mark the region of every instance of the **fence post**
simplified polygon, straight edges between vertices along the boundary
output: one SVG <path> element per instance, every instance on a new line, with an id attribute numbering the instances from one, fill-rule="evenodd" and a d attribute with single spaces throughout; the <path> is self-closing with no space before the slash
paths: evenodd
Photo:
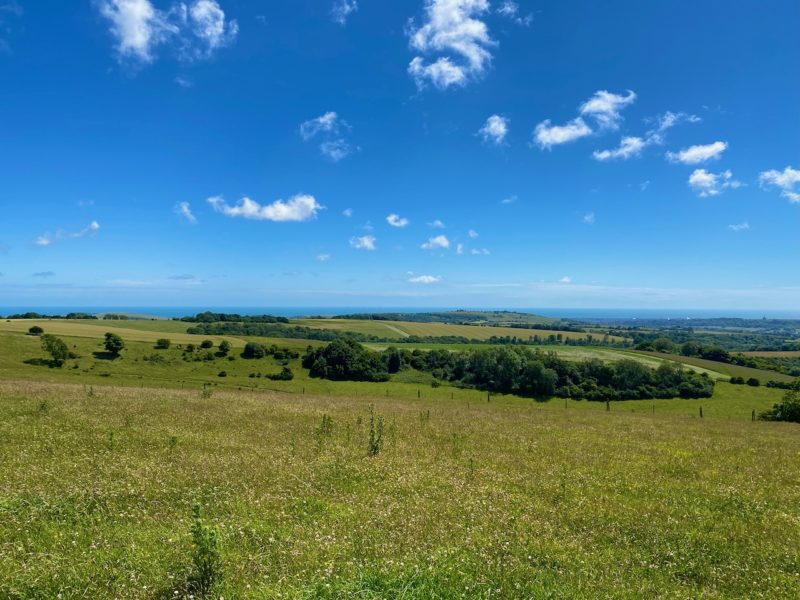
<path id="1" fill-rule="evenodd" d="M 701 405 L 699 408 L 699 413 L 701 420 L 703 417 L 703 410 Z"/>
<path id="2" fill-rule="evenodd" d="M 610 404 L 609 400 L 606 400 L 606 411 L 609 412 L 610 410 Z"/>
<path id="3" fill-rule="evenodd" d="M 756 413 L 755 409 L 753 409 L 751 415 L 751 421 L 754 422 L 756 421 Z"/>
<path id="4" fill-rule="evenodd" d="M 418 388 L 417 396 L 419 400 L 420 397 L 420 390 Z"/>

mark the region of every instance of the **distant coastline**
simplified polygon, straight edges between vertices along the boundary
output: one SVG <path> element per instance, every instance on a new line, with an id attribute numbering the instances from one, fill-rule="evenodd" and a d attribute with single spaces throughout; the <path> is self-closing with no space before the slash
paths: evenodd
<path id="1" fill-rule="evenodd" d="M 800 319 L 800 310 L 702 309 L 652 309 L 630 308 L 561 308 L 475 307 L 471 306 L 455 307 L 340 306 L 320 306 L 316 307 L 300 306 L 291 307 L 281 306 L 246 307 L 214 306 L 172 306 L 168 307 L 144 306 L 129 307 L 117 306 L 56 305 L 52 306 L 0 306 L 0 316 L 30 312 L 38 312 L 44 314 L 66 314 L 72 312 L 105 313 L 117 313 L 158 318 L 172 318 L 193 315 L 207 310 L 245 315 L 266 314 L 289 317 L 330 316 L 357 313 L 414 312 L 438 312 L 462 309 L 488 311 L 501 310 L 537 314 L 550 317 L 580 320 L 585 319 L 666 319 L 683 320 L 716 318 L 777 319 Z"/>

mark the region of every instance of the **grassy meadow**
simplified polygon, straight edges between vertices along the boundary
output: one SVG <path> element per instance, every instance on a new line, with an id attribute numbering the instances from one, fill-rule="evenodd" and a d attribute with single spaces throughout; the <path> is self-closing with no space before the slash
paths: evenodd
<path id="1" fill-rule="evenodd" d="M 205 338 L 186 334 L 177 322 L 41 322 L 45 330 L 62 336 L 76 356 L 59 369 L 43 366 L 40 339 L 24 334 L 31 321 L 0 324 L 0 598 L 252 598 L 256 599 L 601 598 L 795 598 L 800 596 L 800 426 L 751 421 L 751 412 L 765 410 L 782 397 L 781 390 L 727 384 L 721 372 L 712 399 L 600 402 L 554 400 L 543 402 L 446 386 L 433 387 L 430 375 L 405 370 L 386 383 L 338 382 L 310 379 L 297 358 L 289 361 L 296 379 L 276 382 L 266 378 L 283 367 L 276 359 L 245 360 L 238 355 L 246 340 L 232 337 L 234 360 L 184 361 L 180 345 Z M 580 359 L 616 360 L 633 354 L 600 348 L 554 348 Z M 121 358 L 109 361 L 101 351 L 104 331 L 120 332 L 128 345 Z M 216 557 L 204 588 L 198 575 L 203 556 Z M 303 352 L 308 342 L 301 340 L 260 340 Z M 374 432 L 383 427 L 378 453 L 370 452 L 371 405 Z M 154 341 L 162 336 L 173 340 L 170 350 L 154 350 Z M 656 366 L 664 357 L 639 354 L 638 359 Z M 202 507 L 200 521 L 192 519 L 194 506 Z"/>

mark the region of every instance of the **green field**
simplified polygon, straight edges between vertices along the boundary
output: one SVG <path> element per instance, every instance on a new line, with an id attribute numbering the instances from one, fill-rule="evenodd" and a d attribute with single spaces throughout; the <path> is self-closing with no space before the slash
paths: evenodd
<path id="1" fill-rule="evenodd" d="M 103 322 L 46 321 L 38 324 L 62 337 L 77 356 L 58 369 L 45 366 L 39 338 L 23 334 L 33 322 L 0 323 L 0 555 L 0 598 L 201 598 L 193 573 L 192 505 L 202 505 L 206 525 L 217 529 L 220 563 L 209 598 L 257 598 L 650 598 L 796 598 L 800 591 L 800 427 L 789 424 L 752 422 L 750 417 L 782 399 L 781 390 L 717 383 L 713 398 L 600 403 L 557 399 L 543 402 L 442 385 L 434 388 L 430 374 L 403 370 L 386 383 L 338 382 L 310 378 L 297 359 L 288 361 L 296 379 L 286 382 L 267 379 L 284 365 L 279 360 L 216 357 L 211 361 L 185 361 L 178 345 L 204 339 L 184 333 L 185 322 Z M 654 367 L 672 357 L 588 347 L 544 346 L 574 360 L 632 358 Z M 384 420 L 384 443 L 378 456 L 368 456 L 369 406 Z M 128 346 L 119 359 L 108 360 L 102 352 L 102 335 L 113 326 Z M 261 340 L 303 352 L 305 340 Z M 158 337 L 173 339 L 170 350 L 153 349 Z M 238 350 L 246 340 L 230 338 Z"/>
<path id="2" fill-rule="evenodd" d="M 356 332 L 383 337 L 400 339 L 410 336 L 429 336 L 433 337 L 458 336 L 478 340 L 486 340 L 494 336 L 511 336 L 526 340 L 536 335 L 546 338 L 552 335 L 561 335 L 565 339 L 585 339 L 589 334 L 596 339 L 603 339 L 603 334 L 596 333 L 590 334 L 577 332 L 559 331 L 492 326 L 466 325 L 443 323 L 422 323 L 402 321 L 362 320 L 340 319 L 301 319 L 292 321 L 292 323 L 309 327 Z M 617 341 L 621 338 L 609 336 L 611 341 Z"/>
<path id="3" fill-rule="evenodd" d="M 212 597 L 239 598 L 698 598 L 796 598 L 800 592 L 800 467 L 800 433 L 797 426 L 667 413 L 564 409 L 561 404 L 502 399 L 487 403 L 466 400 L 294 395 L 263 392 L 217 391 L 205 399 L 198 391 L 98 387 L 3 380 L 0 387 L 0 529 L 0 598 L 189 598 L 193 547 L 190 533 L 192 504 L 203 505 L 206 522 L 218 530 L 221 565 Z M 384 445 L 378 457 L 367 457 L 369 403 L 386 422 Z M 332 417 L 331 433 L 319 433 L 323 413 Z"/>
<path id="4" fill-rule="evenodd" d="M 720 373 L 728 377 L 742 377 L 746 379 L 753 378 L 759 379 L 763 384 L 771 380 L 783 382 L 792 382 L 796 378 L 775 371 L 759 369 L 735 365 L 693 357 L 689 357 L 644 351 L 635 351 L 639 354 L 661 358 L 663 360 L 670 360 Z"/>

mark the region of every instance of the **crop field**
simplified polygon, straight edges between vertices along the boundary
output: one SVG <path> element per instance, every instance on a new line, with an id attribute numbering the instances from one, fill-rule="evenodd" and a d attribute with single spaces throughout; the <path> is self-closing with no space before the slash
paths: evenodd
<path id="1" fill-rule="evenodd" d="M 343 331 L 352 331 L 379 336 L 401 338 L 411 336 L 461 336 L 469 339 L 486 340 L 494 336 L 512 336 L 523 339 L 527 339 L 536 335 L 547 338 L 551 335 L 561 335 L 566 339 L 585 339 L 588 334 L 596 338 L 602 338 L 603 334 L 590 334 L 575 332 L 488 326 L 465 325 L 442 323 L 422 323 L 399 321 L 360 320 L 338 319 L 300 319 L 292 322 L 304 326 Z M 620 338 L 610 337 L 609 339 L 616 340 Z"/>
<path id="2" fill-rule="evenodd" d="M 771 380 L 785 382 L 791 382 L 795 380 L 794 377 L 773 371 L 735 365 L 693 357 L 686 357 L 678 355 L 672 355 L 655 352 L 643 351 L 636 350 L 636 354 L 658 357 L 666 360 L 670 360 L 687 365 L 691 365 L 717 372 L 729 377 L 757 378 L 763 383 Z"/>
<path id="3" fill-rule="evenodd" d="M 766 358 L 800 358 L 800 351 L 755 351 L 751 352 L 744 352 L 743 354 L 747 356 L 759 357 Z"/>
<path id="4" fill-rule="evenodd" d="M 192 523 L 193 505 L 202 506 L 202 526 L 216 531 L 218 559 L 209 579 L 213 598 L 520 598 L 657 597 L 796 598 L 800 592 L 800 431 L 793 425 L 664 413 L 564 409 L 560 404 L 501 399 L 487 403 L 466 400 L 298 395 L 229 390 L 204 395 L 197 391 L 55 384 L 0 380 L 0 595 L 5 598 L 198 598 Z M 385 425 L 379 454 L 368 455 L 370 403 Z"/>

